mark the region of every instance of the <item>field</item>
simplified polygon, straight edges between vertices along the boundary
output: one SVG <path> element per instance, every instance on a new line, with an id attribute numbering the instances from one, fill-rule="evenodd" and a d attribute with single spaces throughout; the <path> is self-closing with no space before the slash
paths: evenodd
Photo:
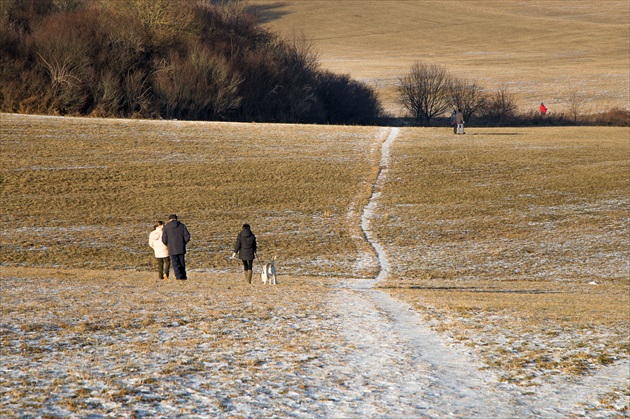
<path id="1" fill-rule="evenodd" d="M 627 417 L 630 283 L 628 279 L 628 145 L 627 128 L 468 129 L 467 135 L 454 137 L 450 129 L 308 126 L 82 119 L 1 114 L 0 127 L 2 172 L 1 341 L 0 415 L 7 416 L 213 416 L 234 417 L 287 416 L 309 417 L 458 416 Z M 191 279 L 184 283 L 157 281 L 147 240 L 153 222 L 176 212 L 193 233 L 187 257 Z M 258 236 L 263 260 L 277 254 L 281 285 L 273 288 L 244 284 L 240 265 L 226 259 L 242 223 L 248 221 Z M 369 232 L 360 229 L 369 202 Z M 379 272 L 386 277 L 376 285 L 372 279 Z M 481 393 L 462 398 L 470 387 Z"/>
<path id="2" fill-rule="evenodd" d="M 464 141 L 438 129 L 403 131 L 391 148 L 392 160 L 375 224 L 381 242 L 395 261 L 384 287 L 391 287 L 393 294 L 426 311 L 427 318 L 447 322 L 450 334 L 486 354 L 489 361 L 509 372 L 507 379 L 535 380 L 541 371 L 581 372 L 589 366 L 628 353 L 628 340 L 620 339 L 626 329 L 630 304 L 628 273 L 628 219 L 628 129 L 591 128 L 587 129 L 558 128 L 554 129 L 518 129 L 470 130 Z"/>
<path id="3" fill-rule="evenodd" d="M 320 275 L 372 276 L 378 266 L 358 226 L 358 216 L 370 195 L 378 159 L 373 137 L 381 135 L 381 128 L 299 127 L 277 125 L 272 131 L 263 125 L 182 122 L 126 121 L 18 117 L 3 115 L 3 203 L 5 222 L 10 227 L 2 230 L 3 262 L 33 266 L 80 267 L 118 269 L 148 269 L 152 262 L 147 257 L 148 235 L 156 221 L 176 212 L 193 236 L 188 257 L 190 270 L 229 271 L 235 266 L 224 259 L 231 254 L 235 239 L 243 223 L 249 222 L 258 238 L 261 257 L 269 259 L 277 252 L 287 272 L 299 274 L 313 263 L 312 255 L 316 253 Z"/>
<path id="4" fill-rule="evenodd" d="M 397 128 L 69 118 L 0 114 L 0 206 L 0 414 L 3 418 L 206 417 L 244 418 L 257 417 L 464 417 L 627 418 L 630 411 L 630 264 L 630 146 L 627 128 L 582 127 L 512 128 L 468 128 L 465 136 L 454 136 L 450 128 Z M 570 94 L 579 94 L 587 112 L 629 107 L 630 9 L 626 1 L 375 1 L 341 0 L 293 1 L 249 0 L 269 28 L 289 38 L 303 32 L 318 52 L 322 67 L 374 85 L 388 113 L 402 115 L 395 93 L 396 82 L 417 61 L 436 63 L 491 90 L 506 84 L 524 113 L 544 101 L 552 114 L 567 112 Z M 186 255 L 189 281 L 158 281 L 147 239 L 154 223 L 175 211 L 193 235 Z M 280 285 L 245 284 L 240 264 L 228 259 L 242 223 L 249 222 L 260 243 L 255 277 L 262 263 L 276 255 Z"/>
<path id="5" fill-rule="evenodd" d="M 553 1 L 532 0 L 517 2 L 498 0 L 456 1 L 446 0 L 382 1 L 340 0 L 293 1 L 251 0 L 271 29 L 290 39 L 303 32 L 319 53 L 322 66 L 335 72 L 347 74 L 364 81 L 376 88 L 387 110 L 395 115 L 402 111 L 396 100 L 395 88 L 398 78 L 407 73 L 413 64 L 418 61 L 443 65 L 456 76 L 475 81 L 491 91 L 504 84 L 515 95 L 520 111 L 535 111 L 540 102 L 544 102 L 552 114 L 567 112 L 569 96 L 573 93 L 579 94 L 587 112 L 596 112 L 615 107 L 627 109 L 629 105 L 630 56 L 628 27 L 630 23 L 630 11 L 626 1 Z"/>

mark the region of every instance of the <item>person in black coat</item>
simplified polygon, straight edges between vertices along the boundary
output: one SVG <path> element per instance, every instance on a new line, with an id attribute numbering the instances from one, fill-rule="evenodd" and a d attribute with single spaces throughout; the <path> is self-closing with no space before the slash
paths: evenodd
<path id="1" fill-rule="evenodd" d="M 176 279 L 181 280 L 187 280 L 185 265 L 186 244 L 190 241 L 190 234 L 187 228 L 183 223 L 179 222 L 176 214 L 171 214 L 169 217 L 169 222 L 164 225 L 161 241 L 168 247 L 168 252 Z"/>
<path id="2" fill-rule="evenodd" d="M 243 224 L 241 232 L 238 234 L 235 245 L 232 257 L 236 258 L 238 253 L 238 258 L 243 261 L 246 282 L 252 283 L 253 263 L 257 249 L 256 238 L 254 234 L 251 231 L 250 225 L 246 223 L 247 224 Z"/>

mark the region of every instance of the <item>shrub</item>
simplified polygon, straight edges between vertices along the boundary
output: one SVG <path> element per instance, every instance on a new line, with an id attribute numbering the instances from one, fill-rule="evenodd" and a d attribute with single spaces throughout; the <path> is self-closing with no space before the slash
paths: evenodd
<path id="1" fill-rule="evenodd" d="M 517 112 L 517 108 L 514 96 L 508 89 L 506 86 L 500 86 L 493 96 L 492 94 L 481 108 L 480 113 L 483 118 L 491 122 L 506 122 L 513 118 Z"/>
<path id="2" fill-rule="evenodd" d="M 472 118 L 482 110 L 486 105 L 488 100 L 487 95 L 477 83 L 470 81 L 453 78 L 449 93 L 451 106 L 455 109 L 460 109 L 463 114 L 464 121 L 468 122 Z"/>
<path id="3" fill-rule="evenodd" d="M 240 79 L 233 77 L 229 64 L 219 55 L 200 42 L 191 44 L 191 49 L 183 56 L 174 51 L 162 63 L 156 71 L 155 80 L 155 88 L 160 114 L 168 118 L 187 119 L 221 119 L 231 110 L 239 106 L 241 99 L 237 96 Z"/>
<path id="4" fill-rule="evenodd" d="M 325 113 L 323 117 L 325 122 L 333 124 L 360 124 L 365 125 L 374 124 L 382 114 L 383 110 L 376 96 L 374 90 L 363 84 L 352 79 L 347 75 L 338 75 L 326 71 L 319 74 L 317 92 Z"/>
<path id="5" fill-rule="evenodd" d="M 339 123 L 355 123 L 366 120 L 379 106 L 373 93 L 361 84 L 342 77 L 340 87 L 331 90 L 323 83 L 317 57 L 308 41 L 303 38 L 285 41 L 264 29 L 240 2 L 229 2 L 218 5 L 213 2 L 178 0 L 103 0 L 84 2 L 80 0 L 24 0 L 2 3 L 0 10 L 3 24 L 0 28 L 0 111 L 14 111 L 85 115 L 135 117 L 158 117 L 185 119 L 208 119 L 277 122 L 325 122 L 332 119 Z M 348 102 L 357 111 L 342 113 L 324 107 Z M 332 92 L 349 97 L 322 100 Z M 359 102 L 365 99 L 369 102 L 359 110 Z"/>
<path id="6" fill-rule="evenodd" d="M 597 125 L 622 126 L 630 126 L 630 110 L 616 107 L 609 110 L 602 112 L 594 114 L 589 115 L 584 118 L 586 122 Z"/>

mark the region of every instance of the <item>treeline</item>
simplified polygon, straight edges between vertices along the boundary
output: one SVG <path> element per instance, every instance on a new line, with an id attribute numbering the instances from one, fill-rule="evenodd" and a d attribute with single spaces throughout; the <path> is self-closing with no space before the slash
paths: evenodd
<path id="1" fill-rule="evenodd" d="M 418 62 L 412 66 L 409 72 L 398 80 L 398 98 L 400 103 L 412 117 L 415 123 L 429 125 L 433 123 L 444 124 L 444 115 L 449 114 L 456 109 L 460 109 L 466 122 L 473 120 L 476 125 L 499 126 L 572 125 L 605 125 L 628 126 L 630 122 L 630 110 L 615 108 L 594 114 L 586 112 L 587 99 L 576 91 L 569 92 L 567 106 L 563 112 L 555 111 L 543 115 L 536 111 L 520 112 L 517 106 L 515 96 L 507 86 L 501 86 L 494 91 L 487 90 L 474 81 L 463 79 L 453 75 L 443 66 Z"/>
<path id="2" fill-rule="evenodd" d="M 263 28 L 241 1 L 182 0 L 1 0 L 0 8 L 0 110 L 6 112 L 113 117 L 348 124 L 373 124 L 383 112 L 374 89 L 345 75 L 337 75 L 320 68 L 317 56 L 306 39 L 284 40 Z"/>

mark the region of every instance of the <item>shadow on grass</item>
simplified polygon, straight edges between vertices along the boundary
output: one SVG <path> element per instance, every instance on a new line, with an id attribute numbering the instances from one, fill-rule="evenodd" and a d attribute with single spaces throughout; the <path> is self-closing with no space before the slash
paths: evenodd
<path id="1" fill-rule="evenodd" d="M 253 14 L 257 17 L 259 22 L 264 24 L 281 18 L 290 13 L 281 9 L 285 8 L 287 6 L 287 2 L 276 2 L 268 4 L 260 5 L 252 5 L 247 7 L 247 11 Z"/>
<path id="2" fill-rule="evenodd" d="M 519 136 L 524 135 L 524 133 L 510 132 L 474 132 L 470 134 L 470 135 L 499 136 Z"/>
<path id="3" fill-rule="evenodd" d="M 446 286 L 442 287 L 430 286 L 406 286 L 402 287 L 386 286 L 380 286 L 379 289 L 412 289 L 436 291 L 463 292 L 481 293 L 514 294 L 558 294 L 563 293 L 562 291 L 548 290 L 507 290 L 487 289 L 483 289 L 472 287 L 452 287 Z"/>

